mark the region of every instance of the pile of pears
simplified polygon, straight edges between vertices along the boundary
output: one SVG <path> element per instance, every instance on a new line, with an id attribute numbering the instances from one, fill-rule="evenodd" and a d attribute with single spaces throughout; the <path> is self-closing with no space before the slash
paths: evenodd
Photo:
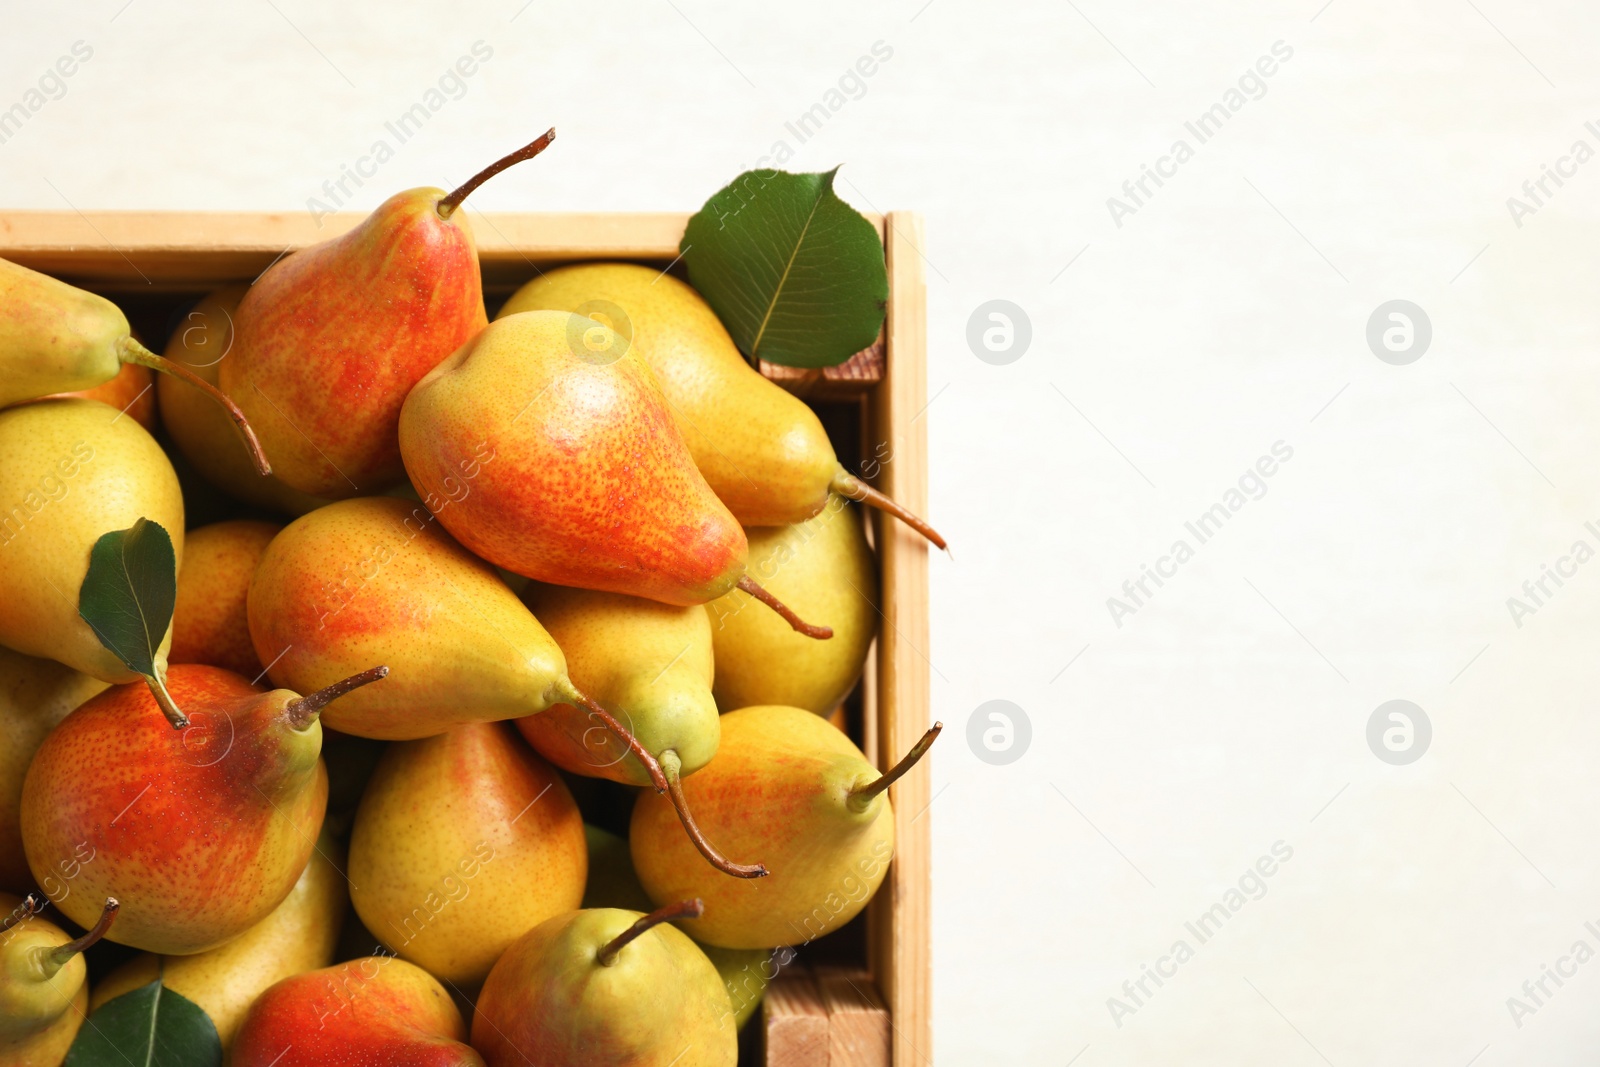
<path id="1" fill-rule="evenodd" d="M 315 1065 L 728 1065 L 779 961 L 855 919 L 882 882 L 895 850 L 889 786 L 922 756 L 939 727 L 884 773 L 846 735 L 845 702 L 858 683 L 879 619 L 876 567 L 858 501 L 883 509 L 942 546 L 934 530 L 845 471 L 814 411 L 755 372 L 705 301 L 677 276 L 637 263 L 576 263 L 535 276 L 489 320 L 465 197 L 487 178 L 549 146 L 553 131 L 457 188 L 402 191 L 345 235 L 281 258 L 253 282 L 217 289 L 174 320 L 162 355 L 149 351 L 111 301 L 11 262 L 0 267 L 0 1067 L 98 1062 L 76 1047 L 132 997 L 160 993 L 196 1005 L 215 1032 L 216 1061 L 244 1067 Z M 167 596 L 161 575 L 122 549 L 143 651 L 132 659 L 88 605 L 92 563 L 118 564 L 116 533 L 159 528 L 171 542 Z M 190 529 L 186 513 L 219 518 Z"/>

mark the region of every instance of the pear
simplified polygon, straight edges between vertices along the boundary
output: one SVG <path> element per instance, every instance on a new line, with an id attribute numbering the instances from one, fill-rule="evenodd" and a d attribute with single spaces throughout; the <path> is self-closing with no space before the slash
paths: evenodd
<path id="1" fill-rule="evenodd" d="M 20 898 L 0 892 L 0 1063 L 8 1067 L 52 1067 L 62 1062 L 84 1020 L 88 993 L 83 951 L 101 939 L 115 920 L 119 905 L 115 899 L 105 900 L 93 929 L 78 939 L 70 939 L 59 927 L 35 914 L 43 904 L 39 897 Z"/>
<path id="2" fill-rule="evenodd" d="M 715 492 L 743 526 L 795 525 L 820 512 L 831 492 L 871 504 L 901 519 L 939 547 L 946 543 L 927 523 L 848 473 L 840 464 L 820 421 L 807 405 L 758 373 L 744 358 L 710 306 L 690 285 L 652 268 L 623 263 L 583 263 L 545 272 L 519 289 L 500 310 L 499 318 L 534 310 L 568 311 L 598 319 L 631 339 L 631 346 L 650 366 L 699 469 Z"/>
<path id="3" fill-rule="evenodd" d="M 566 312 L 538 311 L 499 319 L 422 379 L 406 400 L 399 423 L 400 446 L 410 478 L 439 520 L 470 550 L 500 567 L 541 582 L 625 594 L 681 606 L 704 604 L 739 586 L 786 612 L 747 576 L 745 534 L 696 469 L 648 366 L 607 328 Z M 785 617 L 799 630 L 826 637 L 791 614 Z"/>
<path id="4" fill-rule="evenodd" d="M 55 394 L 68 394 L 93 389 L 117 378 L 124 364 L 135 364 L 172 375 L 200 388 L 231 416 L 261 473 L 271 470 L 245 414 L 223 394 L 178 365 L 145 349 L 134 337 L 124 313 L 106 299 L 8 261 L 0 260 L 0 384 L 0 407 Z"/>
<path id="5" fill-rule="evenodd" d="M 162 957 L 143 953 L 101 978 L 91 991 L 90 1010 L 96 1010 L 108 1001 L 160 979 L 164 986 L 198 1005 L 214 1024 L 226 1051 L 251 1004 L 261 992 L 282 979 L 332 964 L 347 900 L 345 879 L 336 863 L 341 850 L 325 833 L 289 895 L 269 915 L 237 938 L 220 947 L 196 955 Z"/>
<path id="6" fill-rule="evenodd" d="M 623 1067 L 733 1067 L 737 1060 L 737 1037 L 727 994 L 714 967 L 692 941 L 669 922 L 699 913 L 702 905 L 698 900 L 676 903 L 649 914 L 610 908 L 574 911 L 552 918 L 517 939 L 495 965 L 477 1000 L 471 1039 L 490 1067 Z"/>
<path id="7" fill-rule="evenodd" d="M 104 533 L 129 527 L 142 516 L 161 525 L 169 532 L 178 561 L 183 557 L 184 510 L 177 478 L 161 447 L 138 423 L 100 402 L 81 399 L 44 400 L 0 412 L 0 529 L 0 548 L 6 559 L 0 571 L 0 644 L 31 655 L 51 658 L 106 682 L 128 682 L 140 677 L 107 649 L 78 613 L 78 592 L 87 572 L 91 548 Z M 157 674 L 166 666 L 165 642 L 157 658 Z"/>
<path id="8" fill-rule="evenodd" d="M 20 808 L 24 777 L 34 753 L 50 731 L 74 708 L 106 688 L 106 683 L 49 660 L 26 656 L 0 647 L 0 889 L 21 891 L 32 885 L 32 875 L 27 866 L 22 849 Z"/>
<path id="9" fill-rule="evenodd" d="M 878 584 L 875 563 L 857 511 L 835 494 L 819 514 L 793 526 L 752 528 L 746 531 L 750 546 L 750 570 L 763 585 L 805 617 L 829 618 L 835 636 L 827 642 L 806 641 L 760 608 L 751 610 L 753 599 L 737 589 L 705 607 L 712 621 L 716 674 L 713 690 L 719 707 L 730 709 L 769 704 L 801 707 L 826 717 L 840 705 L 859 679 L 879 623 Z"/>
<path id="10" fill-rule="evenodd" d="M 193 529 L 186 533 L 184 559 L 178 574 L 169 661 L 173 663 L 201 663 L 225 668 L 252 679 L 263 671 L 250 639 L 246 610 L 247 593 L 259 559 L 281 526 L 273 523 L 248 520 L 232 520 Z"/>
<path id="11" fill-rule="evenodd" d="M 484 1058 L 463 1042 L 467 1033 L 460 1013 L 441 983 L 419 967 L 394 957 L 370 956 L 282 980 L 256 998 L 235 1038 L 229 1062 L 237 1067 L 484 1067 Z"/>
<path id="12" fill-rule="evenodd" d="M 683 924 L 692 937 L 712 945 L 738 949 L 774 948 L 804 943 L 844 925 L 864 908 L 884 877 L 894 849 L 894 823 L 887 788 L 918 761 L 941 729 L 937 723 L 888 774 L 879 774 L 853 743 L 825 720 L 803 709 L 763 705 L 724 714 L 722 743 L 716 760 L 682 785 L 699 818 L 725 846 L 760 853 L 771 862 L 771 876 L 745 885 L 705 877 L 688 838 L 673 824 L 672 809 L 649 793 L 641 794 L 634 808 L 629 837 L 636 873 L 652 900 L 662 902 L 693 894 L 707 901 L 706 916 Z"/>
<path id="13" fill-rule="evenodd" d="M 126 362 L 113 379 L 93 388 L 52 395 L 56 397 L 76 397 L 100 401 L 124 413 L 154 434 L 158 426 L 155 373 L 146 366 Z M 217 407 L 205 393 L 191 389 L 181 379 L 162 375 L 162 381 L 172 382 L 174 389 L 192 396 L 220 420 L 230 437 L 234 432 L 231 421 L 223 410 Z M 233 446 L 225 449 L 240 462 L 253 467 L 253 462 L 247 453 Z"/>
<path id="14" fill-rule="evenodd" d="M 175 665 L 167 675 L 168 690 L 188 710 L 188 725 L 173 730 L 144 683 L 115 686 L 71 712 L 39 747 L 23 784 L 22 823 L 24 850 L 37 881 L 64 915 L 85 926 L 102 899 L 114 895 L 124 906 L 113 940 L 157 954 L 184 955 L 207 951 L 236 938 L 267 917 L 289 895 L 309 860 L 327 801 L 327 775 L 319 757 L 321 707 L 342 692 L 382 676 L 382 667 L 305 697 L 283 690 L 265 692 L 230 671 L 199 665 Z"/>
<path id="15" fill-rule="evenodd" d="M 174 379 L 163 375 L 156 383 L 162 422 L 174 446 L 210 485 L 247 504 L 288 515 L 300 515 L 329 501 L 291 488 L 275 474 L 262 475 L 239 448 L 229 440 L 234 431 L 226 415 L 199 392 L 184 387 Z M 179 322 L 167 342 L 165 356 L 212 386 L 218 385 L 221 363 L 234 355 L 234 319 L 247 288 L 240 284 L 214 291 L 199 301 Z"/>
<path id="16" fill-rule="evenodd" d="M 429 186 L 395 194 L 348 234 L 287 256 L 270 267 L 246 292 L 235 322 L 237 352 L 220 364 L 220 388 L 238 401 L 256 425 L 286 484 L 306 494 L 340 498 L 375 492 L 399 480 L 403 472 L 394 434 L 402 402 L 416 381 L 482 329 L 486 321 L 477 253 L 471 227 L 457 209 L 472 189 L 501 169 L 537 154 L 554 139 L 553 130 L 449 193 Z"/>
<path id="17" fill-rule="evenodd" d="M 351 839 L 351 899 L 364 925 L 400 956 L 455 986 L 479 986 L 501 953 L 519 936 L 548 918 L 577 908 L 583 895 L 587 862 L 583 822 L 570 792 L 557 773 L 504 722 L 460 725 L 439 736 L 389 745 L 371 779 L 357 813 Z"/>

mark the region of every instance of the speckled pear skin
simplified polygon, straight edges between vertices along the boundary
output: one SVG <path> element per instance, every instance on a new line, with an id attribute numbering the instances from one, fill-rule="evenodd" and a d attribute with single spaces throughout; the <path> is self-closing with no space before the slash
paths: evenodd
<path id="1" fill-rule="evenodd" d="M 701 607 L 678 607 L 634 597 L 531 583 L 522 597 L 565 653 L 569 676 L 578 689 L 616 716 L 652 755 L 676 751 L 684 774 L 693 773 L 713 758 L 720 733 L 717 707 L 710 690 L 713 671 L 710 621 Z M 516 726 L 539 753 L 569 772 L 641 786 L 651 784 L 646 770 L 614 735 L 598 725 L 588 712 L 562 702 L 540 714 L 516 719 Z"/>
<path id="2" fill-rule="evenodd" d="M 419 967 L 394 957 L 366 957 L 285 979 L 264 992 L 251 1007 L 230 1051 L 232 1067 L 484 1067 L 484 1059 L 464 1042 L 467 1029 L 445 987 Z"/>
<path id="3" fill-rule="evenodd" d="M 726 989 L 711 962 L 689 938 L 669 923 L 652 927 L 623 947 L 608 967 L 597 962 L 599 950 L 643 916 L 638 912 L 612 908 L 567 912 L 531 930 L 509 948 L 494 967 L 477 1000 L 471 1039 L 491 1067 L 628 1067 L 733 1067 L 737 1060 L 737 1031 Z"/>
<path id="4" fill-rule="evenodd" d="M 114 379 L 122 368 L 117 345 L 132 334 L 123 312 L 104 298 L 0 258 L 0 366 L 0 407 L 50 395 L 91 389 Z"/>
<path id="5" fill-rule="evenodd" d="M 117 897 L 122 906 L 108 939 L 160 954 L 183 955 L 214 949 L 260 922 L 287 897 L 305 868 L 322 821 L 327 797 L 327 775 L 319 757 L 322 728 L 315 722 L 298 731 L 289 726 L 283 711 L 295 694 L 282 690 L 267 693 L 232 672 L 199 665 L 175 665 L 168 671 L 168 689 L 191 721 L 183 731 L 172 728 L 143 682 L 117 686 L 93 698 L 68 715 L 38 749 L 23 785 L 22 826 L 25 853 L 38 884 L 66 917 L 87 928 L 95 922 L 106 897 Z"/>
<path id="6" fill-rule="evenodd" d="M 222 667 L 253 679 L 263 670 L 250 638 L 246 612 L 247 593 L 256 568 L 269 543 L 282 528 L 279 524 L 250 520 L 232 520 L 196 528 L 188 532 L 183 566 L 179 569 L 169 660 L 174 663 L 200 663 Z"/>
<path id="7" fill-rule="evenodd" d="M 760 855 L 771 873 L 757 880 L 731 880 L 703 862 L 665 799 L 642 791 L 634 807 L 629 837 L 636 874 L 657 905 L 698 896 L 705 904 L 704 916 L 679 923 L 696 940 L 726 948 L 753 949 L 800 945 L 840 927 L 860 913 L 883 880 L 894 849 L 893 812 L 886 794 L 878 794 L 859 812 L 847 803 L 850 790 L 880 777 L 854 744 L 824 719 L 804 709 L 768 706 L 736 710 L 722 716 L 723 737 L 716 760 L 682 783 L 687 800 L 705 834 L 731 855 Z"/>
<path id="8" fill-rule="evenodd" d="M 588 872 L 583 822 L 570 791 L 555 770 L 527 746 L 508 723 L 461 725 L 440 736 L 390 745 L 379 762 L 358 809 L 351 840 L 352 899 L 363 924 L 390 949 L 442 979 L 462 987 L 479 986 L 505 947 L 543 920 L 578 907 Z"/>
<path id="9" fill-rule="evenodd" d="M 339 869 L 343 862 L 343 849 L 325 834 L 288 897 L 263 920 L 226 945 L 196 955 L 159 957 L 147 952 L 100 978 L 91 992 L 91 1012 L 110 1000 L 160 978 L 165 986 L 197 1004 L 215 1024 L 223 1048 L 227 1051 L 253 1000 L 281 979 L 331 965 L 348 899 L 345 876 Z"/>
<path id="10" fill-rule="evenodd" d="M 390 666 L 390 676 L 342 697 L 325 708 L 322 719 L 333 729 L 361 737 L 400 740 L 432 736 L 460 723 L 503 720 L 542 711 L 556 701 L 567 670 L 560 648 L 490 566 L 462 548 L 421 505 L 393 498 L 360 498 L 324 507 L 293 522 L 274 539 L 258 565 L 247 602 L 252 640 L 274 683 L 301 692 L 313 691 L 379 663 Z"/>
<path id="11" fill-rule="evenodd" d="M 4 1067 L 55 1067 L 60 1064 L 83 1022 L 89 997 L 86 967 L 81 954 L 73 956 L 48 980 L 38 968 L 37 951 L 49 951 L 75 939 L 53 922 L 36 915 L 22 921 L 0 939 L 0 1064 Z M 0 920 L 21 912 L 22 898 L 0 891 Z"/>
<path id="12" fill-rule="evenodd" d="M 738 589 L 705 607 L 712 624 L 716 669 L 714 691 L 718 706 L 728 710 L 762 704 L 797 706 L 826 716 L 850 693 L 861 674 L 879 622 L 877 567 L 862 525 L 860 510 L 834 494 L 820 513 L 794 526 L 748 528 L 751 576 L 805 619 L 827 619 L 833 630 L 832 640 L 817 641 L 796 633 L 782 619 Z"/>
<path id="13" fill-rule="evenodd" d="M 91 548 L 102 534 L 131 527 L 142 516 L 166 528 L 181 566 L 184 542 L 184 508 L 177 477 L 159 445 L 138 423 L 100 402 L 81 399 L 45 400 L 0 411 L 0 546 L 0 643 L 29 655 L 51 658 L 107 682 L 129 682 L 139 677 L 104 647 L 78 612 L 78 593 L 87 572 Z M 164 664 L 167 649 L 164 642 L 158 660 Z"/>
<path id="14" fill-rule="evenodd" d="M 156 371 L 138 364 L 123 363 L 115 376 L 108 381 L 88 389 L 52 394 L 56 397 L 76 397 L 100 401 L 133 418 L 154 434 L 158 424 L 155 383 Z M 214 406 L 214 401 L 202 393 L 203 401 Z M 192 388 L 186 383 L 182 383 L 182 388 Z"/>
<path id="15" fill-rule="evenodd" d="M 280 480 L 302 493 L 341 498 L 379 491 L 403 476 L 394 430 L 405 395 L 420 378 L 484 327 L 486 321 L 476 249 L 465 211 L 441 219 L 437 209 L 444 191 L 421 187 L 391 196 L 350 233 L 288 256 L 269 268 L 244 296 L 235 321 L 236 352 L 221 363 L 219 384 L 251 420 Z"/>
<path id="16" fill-rule="evenodd" d="M 802 521 L 821 510 L 840 465 L 820 420 L 805 403 L 761 375 L 746 361 L 709 305 L 690 285 L 650 267 L 624 263 L 583 263 L 546 272 L 520 288 L 502 308 L 498 317 L 539 309 L 553 309 L 615 319 L 619 310 L 624 321 L 608 323 L 623 332 L 631 331 L 632 348 L 650 365 L 701 474 L 743 526 L 787 525 Z"/>
<path id="17" fill-rule="evenodd" d="M 400 445 L 411 480 L 442 522 L 469 550 L 510 571 L 543 582 L 632 595 L 682 606 L 704 603 L 731 589 L 743 574 L 747 548 L 743 531 L 698 471 L 647 364 L 601 325 L 563 312 L 542 311 L 502 317 L 427 375 L 407 398 L 400 420 Z"/>
<path id="18" fill-rule="evenodd" d="M 21 799 L 23 783 L 31 758 L 48 733 L 74 708 L 106 688 L 106 684 L 53 661 L 31 657 L 0 647 L 0 890 L 22 893 L 31 889 L 34 880 L 25 860 L 21 835 Z"/>

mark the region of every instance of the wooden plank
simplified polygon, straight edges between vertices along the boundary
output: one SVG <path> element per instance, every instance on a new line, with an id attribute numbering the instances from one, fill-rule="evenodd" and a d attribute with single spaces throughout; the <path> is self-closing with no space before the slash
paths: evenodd
<path id="1" fill-rule="evenodd" d="M 874 902 L 869 943 L 871 970 L 894 1018 L 893 1059 L 894 1067 L 910 1067 L 931 1062 L 931 842 L 925 810 L 929 802 L 929 772 L 926 760 L 890 788 L 896 828 L 896 857 Z M 887 215 L 887 251 L 890 281 L 885 379 L 873 395 L 876 447 L 887 449 L 877 477 L 878 487 L 918 514 L 928 515 L 926 425 L 919 417 L 926 402 L 926 310 L 921 254 L 922 222 L 916 213 L 896 212 Z M 883 619 L 878 640 L 878 710 L 880 765 L 886 769 L 910 748 L 929 724 L 929 621 L 927 545 L 920 536 L 888 516 L 878 516 L 877 537 L 883 588 Z"/>
<path id="2" fill-rule="evenodd" d="M 756 365 L 763 375 L 799 397 L 822 400 L 846 399 L 862 395 L 882 381 L 886 353 L 882 334 L 872 346 L 856 353 L 844 363 L 825 368 L 794 368 L 758 360 Z"/>
<path id="3" fill-rule="evenodd" d="M 829 1043 L 829 1067 L 889 1067 L 891 1060 L 891 1028 L 888 1010 L 867 972 L 829 967 L 817 969 L 815 980 L 824 1006 L 828 1013 Z"/>
<path id="4" fill-rule="evenodd" d="M 803 969 L 784 969 L 768 986 L 762 1007 L 765 1038 L 765 1064 L 769 1067 L 827 1067 L 829 1060 L 829 1022 L 827 1012 L 811 974 Z"/>

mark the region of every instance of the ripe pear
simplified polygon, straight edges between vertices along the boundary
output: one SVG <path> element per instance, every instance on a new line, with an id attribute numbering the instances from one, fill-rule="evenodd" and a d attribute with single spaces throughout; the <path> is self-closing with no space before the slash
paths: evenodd
<path id="1" fill-rule="evenodd" d="M 105 900 L 94 928 L 80 938 L 70 939 L 59 927 L 35 914 L 42 903 L 38 897 L 23 899 L 0 892 L 0 1065 L 7 1067 L 54 1067 L 62 1062 L 85 1018 L 88 989 L 82 952 L 103 937 L 117 915 L 118 901 Z"/>
<path id="2" fill-rule="evenodd" d="M 714 691 L 719 707 L 730 709 L 767 704 L 797 706 L 825 716 L 838 707 L 859 679 L 877 628 L 879 618 L 877 569 L 857 511 L 835 494 L 820 513 L 796 525 L 747 529 L 751 552 L 750 570 L 764 586 L 804 616 L 829 619 L 835 636 L 827 642 L 806 641 L 758 606 L 749 595 L 737 589 L 705 607 L 712 622 L 716 669 Z"/>
<path id="3" fill-rule="evenodd" d="M 160 979 L 164 986 L 198 1005 L 215 1025 L 224 1050 L 228 1049 L 252 1002 L 265 990 L 284 978 L 331 965 L 347 901 L 345 878 L 336 864 L 343 851 L 325 833 L 289 895 L 265 918 L 237 938 L 220 947 L 196 955 L 162 957 L 143 953 L 104 976 L 93 988 L 90 1001 L 91 1012 L 108 1001 Z"/>
<path id="4" fill-rule="evenodd" d="M 162 422 L 174 445 L 208 483 L 240 501 L 261 508 L 290 515 L 302 514 L 326 503 L 326 499 L 299 492 L 283 482 L 276 474 L 260 474 L 243 451 L 229 440 L 234 432 L 225 413 L 196 390 L 185 388 L 174 379 L 163 375 L 156 383 Z M 234 318 L 247 287 L 239 284 L 214 291 L 198 302 L 177 325 L 167 343 L 164 355 L 212 386 L 218 385 L 221 363 L 234 355 Z"/>
<path id="5" fill-rule="evenodd" d="M 477 1000 L 472 1029 L 472 1041 L 491 1067 L 612 1067 L 733 1067 L 737 1059 L 737 1035 L 726 990 L 710 961 L 670 920 L 700 912 L 700 901 L 685 901 L 648 914 L 618 909 L 577 910 L 550 919 L 519 938 L 496 963 Z"/>
<path id="6" fill-rule="evenodd" d="M 821 422 L 807 405 L 761 375 L 745 359 L 710 306 L 690 285 L 652 268 L 626 263 L 583 263 L 545 272 L 519 289 L 501 309 L 498 318 L 535 310 L 567 311 L 595 318 L 630 339 L 631 346 L 651 367 L 698 468 L 718 496 L 743 526 L 775 526 L 801 523 L 823 509 L 831 492 L 866 502 L 896 515 L 942 549 L 946 543 L 927 523 L 849 474 L 838 460 Z"/>
<path id="7" fill-rule="evenodd" d="M 104 533 L 128 528 L 142 516 L 166 528 L 178 561 L 183 559 L 184 509 L 177 478 L 161 447 L 138 423 L 101 402 L 79 399 L 52 399 L 0 411 L 0 549 L 5 562 L 0 571 L 0 643 L 33 656 L 49 657 L 106 682 L 128 682 L 140 677 L 107 649 L 78 613 L 78 593 L 88 569 L 91 548 Z M 157 674 L 165 667 L 165 641 L 157 658 Z"/>
<path id="8" fill-rule="evenodd" d="M 124 906 L 113 940 L 159 954 L 184 955 L 207 951 L 245 933 L 283 903 L 306 867 L 324 814 L 328 778 L 319 757 L 321 706 L 348 688 L 381 675 L 381 668 L 303 698 L 285 690 L 266 692 L 229 671 L 201 665 L 176 665 L 168 672 L 168 689 L 189 715 L 188 726 L 174 730 L 143 683 L 119 685 L 89 700 L 67 716 L 38 749 L 23 785 L 22 838 L 31 870 L 59 910 L 82 926 L 106 896 L 116 896 Z"/>
<path id="9" fill-rule="evenodd" d="M 717 759 L 682 785 L 699 819 L 728 848 L 761 853 L 771 866 L 770 877 L 744 885 L 704 876 L 704 865 L 695 861 L 693 844 L 673 822 L 672 809 L 647 792 L 636 801 L 629 837 L 636 872 L 652 900 L 660 902 L 695 894 L 706 901 L 706 916 L 683 924 L 696 940 L 735 949 L 773 948 L 804 943 L 845 924 L 863 909 L 883 879 L 894 849 L 894 823 L 887 787 L 915 765 L 939 731 L 937 724 L 890 773 L 880 774 L 849 739 L 822 718 L 803 709 L 765 706 L 740 709 L 723 716 L 723 736 Z"/>
<path id="10" fill-rule="evenodd" d="M 246 610 L 248 590 L 256 568 L 268 544 L 282 527 L 275 523 L 247 520 L 232 520 L 193 529 L 186 533 L 184 559 L 178 574 L 169 661 L 173 663 L 201 663 L 225 668 L 249 678 L 256 678 L 263 670 L 250 639 Z"/>
<path id="11" fill-rule="evenodd" d="M 392 957 L 370 956 L 284 979 L 267 990 L 253 1003 L 233 1042 L 230 1061 L 233 1067 L 482 1067 L 485 1060 L 464 1042 L 467 1033 L 460 1013 L 441 983 L 419 967 Z"/>
<path id="12" fill-rule="evenodd" d="M 114 379 L 92 388 L 53 395 L 57 397 L 77 397 L 100 401 L 133 418 L 152 434 L 157 430 L 156 375 L 152 370 L 139 364 L 124 363 Z M 205 393 L 191 389 L 180 379 L 162 375 L 162 380 L 172 382 L 174 389 L 188 393 L 217 417 L 232 435 L 232 424 L 228 417 Z M 253 465 L 248 455 L 237 448 L 236 444 L 228 448 L 229 454 L 238 457 L 241 463 Z"/>
<path id="13" fill-rule="evenodd" d="M 0 260 L 0 383 L 0 407 L 57 394 L 69 394 L 93 389 L 115 380 L 125 364 L 135 364 L 178 377 L 207 393 L 234 421 L 259 469 L 264 473 L 271 469 L 244 414 L 224 395 L 183 368 L 145 349 L 134 337 L 124 313 L 108 300 L 8 261 Z"/>
<path id="14" fill-rule="evenodd" d="M 351 839 L 351 898 L 364 925 L 400 956 L 453 985 L 477 986 L 502 952 L 521 935 L 548 918 L 577 908 L 583 895 L 587 866 L 583 821 L 571 794 L 557 773 L 504 722 L 460 725 L 439 736 L 391 744 L 379 762 L 358 809 Z"/>
<path id="15" fill-rule="evenodd" d="M 478 259 L 471 226 L 457 208 L 476 185 L 507 165 L 536 154 L 553 139 L 553 131 L 448 195 L 441 188 L 419 188 L 393 195 L 350 233 L 290 255 L 270 267 L 247 291 L 236 316 L 236 353 L 220 365 L 220 385 L 255 421 L 285 483 L 306 494 L 341 498 L 377 492 L 404 474 L 394 433 L 403 400 L 420 378 L 482 329 L 486 321 Z"/>
<path id="16" fill-rule="evenodd" d="M 51 730 L 74 708 L 106 688 L 106 683 L 49 660 L 26 656 L 0 647 L 0 889 L 21 891 L 32 884 L 32 875 L 27 866 L 22 847 L 20 807 L 24 777 L 34 753 Z"/>

